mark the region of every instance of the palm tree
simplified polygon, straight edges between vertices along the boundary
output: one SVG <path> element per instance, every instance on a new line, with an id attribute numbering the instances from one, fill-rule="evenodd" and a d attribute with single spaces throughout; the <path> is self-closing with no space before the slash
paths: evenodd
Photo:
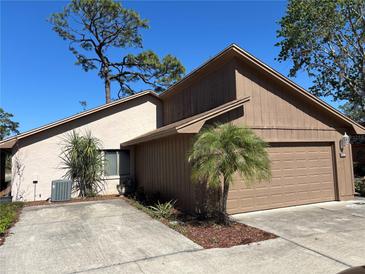
<path id="1" fill-rule="evenodd" d="M 99 140 L 91 135 L 91 132 L 88 132 L 83 136 L 74 131 L 73 131 L 65 137 L 62 152 L 60 157 L 64 165 L 66 172 L 64 177 L 73 181 L 73 190 L 79 192 L 79 197 L 93 196 L 104 189 L 104 182 L 102 178 L 103 168 L 103 158 L 100 150 L 101 144 Z"/>
<path id="2" fill-rule="evenodd" d="M 239 127 L 229 123 L 219 125 L 205 129 L 198 135 L 194 143 L 188 159 L 192 166 L 192 177 L 193 181 L 207 182 L 208 187 L 220 189 L 221 195 L 219 210 L 220 214 L 219 220 L 225 224 L 229 224 L 229 219 L 227 213 L 227 202 L 229 187 L 233 180 L 233 175 L 238 172 L 247 185 L 256 181 L 267 180 L 271 178 L 270 162 L 266 148 L 267 144 L 250 129 L 245 127 Z"/>

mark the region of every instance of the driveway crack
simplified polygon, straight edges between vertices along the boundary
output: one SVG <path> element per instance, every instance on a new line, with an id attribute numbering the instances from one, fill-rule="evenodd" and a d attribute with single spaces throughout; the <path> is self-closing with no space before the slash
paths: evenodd
<path id="1" fill-rule="evenodd" d="M 365 218 L 365 216 L 355 213 L 351 213 L 349 214 L 353 217 L 361 218 Z M 337 210 L 327 209 L 329 208 L 324 208 L 319 206 L 318 208 L 324 210 L 326 210 L 332 212 L 338 213 L 338 212 Z"/>
<path id="2" fill-rule="evenodd" d="M 352 265 L 350 265 L 333 257 L 330 256 L 316 250 L 303 245 L 299 243 L 282 236 L 277 235 L 281 238 L 297 246 L 312 252 L 317 254 L 326 258 L 334 261 L 348 267 L 352 267 Z"/>
<path id="3" fill-rule="evenodd" d="M 193 253 L 205 250 L 202 248 L 198 248 L 200 249 L 195 248 L 197 249 L 192 249 L 175 252 L 165 254 L 149 257 L 142 258 L 140 259 L 123 262 L 117 263 L 112 264 L 83 270 L 80 271 L 70 272 L 70 274 L 83 273 L 84 273 L 96 270 L 106 269 L 111 267 L 118 266 L 126 265 L 131 263 L 135 263 L 143 273 L 144 273 L 139 264 L 138 263 L 140 262 L 152 260 L 165 257 L 171 256 L 184 253 Z"/>
<path id="4" fill-rule="evenodd" d="M 140 273 L 145 273 L 142 269 L 138 262 L 135 262 L 135 263 L 138 267 L 138 269 L 142 272 Z"/>

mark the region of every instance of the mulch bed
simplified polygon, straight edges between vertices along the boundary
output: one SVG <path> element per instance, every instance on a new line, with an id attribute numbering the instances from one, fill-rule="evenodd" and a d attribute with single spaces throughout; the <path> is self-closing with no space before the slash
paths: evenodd
<path id="1" fill-rule="evenodd" d="M 199 220 L 193 217 L 178 211 L 174 211 L 173 221 L 165 219 L 158 219 L 163 223 L 175 230 L 206 249 L 213 248 L 226 248 L 238 245 L 248 244 L 276 238 L 277 236 L 271 233 L 243 224 L 232 221 L 227 226 L 216 223 L 210 220 Z M 25 202 L 24 206 L 51 205 L 102 200 L 119 199 L 127 200 L 132 205 L 137 206 L 127 199 L 118 195 L 105 195 L 86 198 L 75 198 L 65 202 L 57 202 L 41 201 Z M 0 246 L 4 242 L 8 232 L 4 234 L 0 235 Z M 18 219 L 21 211 L 19 209 L 17 217 L 13 224 L 13 226 Z"/>
<path id="2" fill-rule="evenodd" d="M 8 231 L 5 233 L 0 234 L 0 246 L 4 244 L 5 240 L 5 239 L 9 233 Z"/>
<path id="3" fill-rule="evenodd" d="M 180 233 L 194 242 L 206 249 L 213 248 L 226 248 L 238 245 L 243 245 L 266 240 L 277 238 L 277 236 L 273 234 L 254 227 L 250 226 L 230 220 L 229 225 L 219 224 L 212 219 L 199 219 L 198 217 L 187 214 L 176 209 L 173 210 L 172 216 L 168 219 L 156 217 L 146 205 L 132 198 L 125 198 L 126 201 L 133 206 L 142 211 Z"/>
<path id="4" fill-rule="evenodd" d="M 72 198 L 71 200 L 67 201 L 58 202 L 44 201 L 46 200 L 40 201 L 34 201 L 24 202 L 24 206 L 27 207 L 31 206 L 48 205 L 54 205 L 72 203 L 87 202 L 91 201 L 106 200 L 118 199 L 122 199 L 124 198 L 119 195 L 102 195 L 93 197 L 77 198 Z"/>
<path id="5" fill-rule="evenodd" d="M 168 225 L 199 245 L 207 249 L 212 248 L 226 248 L 238 245 L 248 244 L 276 238 L 277 236 L 271 233 L 244 224 L 231 221 L 230 225 L 223 225 L 207 222 L 191 222 L 174 224 L 176 222 L 168 222 L 164 221 L 164 223 Z"/>

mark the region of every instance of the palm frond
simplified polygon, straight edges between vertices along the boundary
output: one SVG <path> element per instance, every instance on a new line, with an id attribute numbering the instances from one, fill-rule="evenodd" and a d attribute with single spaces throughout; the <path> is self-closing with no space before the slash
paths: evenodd
<path id="1" fill-rule="evenodd" d="M 85 135 L 81 135 L 74 130 L 63 137 L 63 146 L 60 158 L 63 163 L 63 167 L 66 171 L 64 177 L 70 179 L 74 182 L 74 190 L 79 192 L 79 196 L 93 195 L 103 190 L 105 185 L 102 178 L 103 162 L 103 158 L 100 151 L 101 143 L 98 139 L 92 136 L 91 132 L 87 131 Z"/>
<path id="2" fill-rule="evenodd" d="M 234 174 L 239 173 L 246 184 L 250 184 L 255 181 L 267 180 L 271 178 L 270 163 L 267 151 L 268 145 L 250 129 L 245 127 L 239 127 L 229 123 L 210 127 L 205 129 L 197 136 L 190 153 L 188 159 L 192 166 L 192 179 L 195 181 L 206 181 L 209 186 L 216 187 L 221 185 L 222 178 L 228 179 L 228 183 L 231 183 Z"/>

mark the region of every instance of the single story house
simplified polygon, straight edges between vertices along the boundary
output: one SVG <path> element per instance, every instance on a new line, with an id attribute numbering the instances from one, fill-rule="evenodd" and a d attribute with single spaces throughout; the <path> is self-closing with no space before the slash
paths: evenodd
<path id="1" fill-rule="evenodd" d="M 64 172 L 60 166 L 60 141 L 63 135 L 73 129 L 88 129 L 104 143 L 103 148 L 115 167 L 108 166 L 106 170 L 112 170 L 106 193 L 116 193 L 115 185 L 123 175 L 132 176 L 136 184 L 147 192 L 158 193 L 169 199 L 176 199 L 180 207 L 193 211 L 200 210 L 205 202 L 207 191 L 203 185 L 191 183 L 191 172 L 187 157 L 195 136 L 203 127 L 217 123 L 231 123 L 248 126 L 269 143 L 269 153 L 272 165 L 272 179 L 268 182 L 262 182 L 247 188 L 240 177 L 236 176 L 228 197 L 228 213 L 235 213 L 328 201 L 352 199 L 354 194 L 354 178 L 351 145 L 347 144 L 344 135 L 365 134 L 365 128 L 314 96 L 236 45 L 231 45 L 160 95 L 146 91 L 79 114 L 63 120 L 0 142 L 0 148 L 11 150 L 13 157 L 12 193 L 21 190 L 24 200 L 49 199 L 52 180 L 61 178 Z M 15 161 L 18 157 L 23 164 L 23 174 L 17 174 Z M 38 181 L 37 192 L 34 198 L 32 184 L 34 180 Z"/>
<path id="2" fill-rule="evenodd" d="M 120 150 L 121 140 L 127 141 L 142 134 L 155 129 L 161 125 L 161 103 L 156 94 L 150 91 L 145 91 L 80 113 L 70 117 L 18 135 L 0 142 L 0 149 L 4 151 L 10 151 L 12 155 L 12 175 L 11 182 L 13 199 L 18 199 L 26 201 L 45 200 L 51 198 L 51 181 L 63 178 L 65 171 L 60 157 L 65 138 L 73 129 L 82 134 L 90 130 L 93 136 L 101 140 L 104 156 L 108 159 L 104 177 L 106 184 L 103 194 L 113 194 L 118 193 L 116 187 L 121 177 L 133 175 L 133 165 L 129 163 L 130 154 L 128 150 Z M 4 169 L 4 163 L 1 167 L 1 175 L 5 174 Z"/>

